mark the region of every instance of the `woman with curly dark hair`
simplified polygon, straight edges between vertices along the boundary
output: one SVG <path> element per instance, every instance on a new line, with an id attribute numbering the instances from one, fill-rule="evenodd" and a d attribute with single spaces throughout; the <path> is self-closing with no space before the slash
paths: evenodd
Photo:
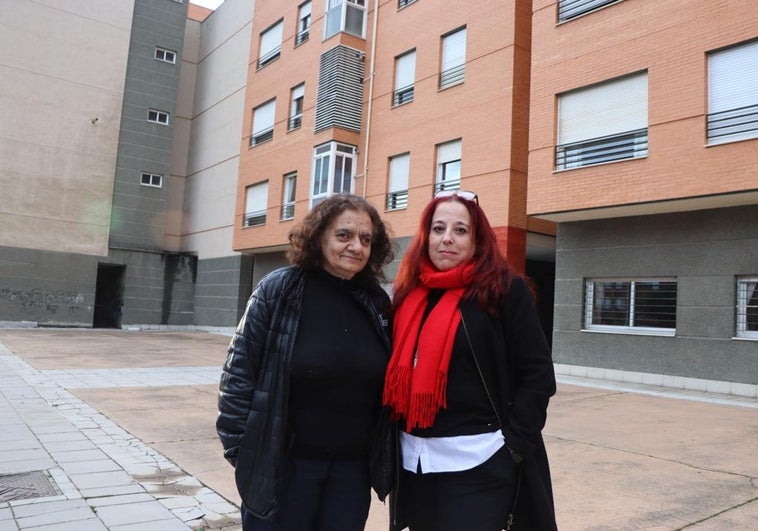
<path id="1" fill-rule="evenodd" d="M 291 247 L 287 255 L 292 265 L 267 274 L 256 287 L 230 344 L 221 379 L 216 427 L 227 458 L 235 468 L 235 477 L 242 504 L 243 529 L 247 531 L 363 531 L 368 515 L 372 486 L 382 500 L 388 494 L 387 477 L 379 485 L 369 467 L 369 457 L 380 415 L 383 380 L 390 353 L 389 326 L 389 297 L 379 284 L 383 267 L 393 259 L 389 234 L 376 209 L 362 197 L 339 193 L 319 203 L 289 235 Z"/>

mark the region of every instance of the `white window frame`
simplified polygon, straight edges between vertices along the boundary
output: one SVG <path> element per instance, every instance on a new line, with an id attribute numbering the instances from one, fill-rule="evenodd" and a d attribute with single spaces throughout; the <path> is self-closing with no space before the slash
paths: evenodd
<path id="1" fill-rule="evenodd" d="M 252 129 L 249 146 L 253 147 L 273 139 L 275 120 L 276 99 L 274 98 L 253 109 L 253 120 Z"/>
<path id="2" fill-rule="evenodd" d="M 338 33 L 343 32 L 365 39 L 367 16 L 366 0 L 326 0 L 324 23 L 324 40 L 329 38 Z M 361 17 L 360 24 L 361 26 L 359 33 L 353 28 L 351 23 L 359 16 Z"/>
<path id="3" fill-rule="evenodd" d="M 441 43 L 441 60 L 439 80 L 439 88 L 440 90 L 464 83 L 465 75 L 467 28 L 465 26 L 442 36 Z"/>
<path id="4" fill-rule="evenodd" d="M 583 325 L 583 331 L 589 331 L 641 335 L 650 335 L 672 337 L 676 335 L 676 328 L 662 327 L 651 327 L 635 326 L 634 322 L 635 316 L 635 300 L 636 288 L 638 284 L 663 283 L 675 283 L 676 294 L 674 322 L 677 318 L 678 294 L 678 282 L 676 277 L 663 277 L 659 278 L 585 278 L 584 314 Z M 629 300 L 616 300 L 616 305 L 624 305 L 623 310 L 628 312 L 625 325 L 593 324 L 593 315 L 595 307 L 595 298 L 597 285 L 609 283 L 629 284 Z"/>
<path id="5" fill-rule="evenodd" d="M 556 147 L 556 170 L 564 170 L 647 157 L 648 153 L 648 73 L 644 71 L 558 95 L 558 121 Z"/>
<path id="6" fill-rule="evenodd" d="M 274 61 L 280 57 L 282 45 L 283 25 L 283 20 L 281 19 L 272 25 L 260 34 L 259 54 L 257 62 L 257 69 L 260 69 Z"/>
<path id="7" fill-rule="evenodd" d="M 294 219 L 294 215 L 296 202 L 297 172 L 291 172 L 283 176 L 282 185 L 282 204 L 280 216 L 280 220 L 283 221 Z"/>
<path id="8" fill-rule="evenodd" d="M 268 204 L 268 181 L 264 181 L 245 187 L 245 212 L 243 218 L 243 227 L 251 227 L 265 225 L 266 221 Z"/>
<path id="9" fill-rule="evenodd" d="M 295 40 L 295 47 L 305 42 L 309 39 L 309 36 L 312 19 L 312 4 L 311 0 L 308 0 L 300 5 L 298 9 L 298 21 L 297 32 Z"/>
<path id="10" fill-rule="evenodd" d="M 150 108 L 148 110 L 147 119 L 149 122 L 164 125 L 169 125 L 170 121 L 170 113 L 156 109 Z"/>
<path id="11" fill-rule="evenodd" d="M 758 330 L 748 330 L 748 313 L 751 314 L 751 325 L 753 317 L 758 311 L 758 275 L 751 276 L 738 276 L 736 286 L 737 290 L 736 299 L 736 337 L 746 339 L 754 339 L 758 340 Z"/>
<path id="12" fill-rule="evenodd" d="M 396 106 L 412 102 L 414 98 L 415 69 L 416 61 L 416 50 L 414 49 L 395 57 L 395 82 L 392 105 Z"/>
<path id="13" fill-rule="evenodd" d="M 436 145 L 436 172 L 434 193 L 444 190 L 459 190 L 461 185 L 462 169 L 462 139 L 458 139 L 442 143 Z"/>
<path id="14" fill-rule="evenodd" d="M 713 145 L 758 138 L 758 89 L 758 39 L 750 42 L 708 53 L 708 112 L 706 128 L 709 145 Z"/>
<path id="15" fill-rule="evenodd" d="M 409 187 L 410 161 L 410 152 L 400 154 L 389 157 L 388 168 L 388 190 L 385 207 L 387 211 L 405 209 L 407 208 Z"/>
<path id="16" fill-rule="evenodd" d="M 305 84 L 301 83 L 290 90 L 290 113 L 288 123 L 288 130 L 292 130 L 300 128 L 302 125 L 302 120 L 304 104 L 304 96 Z"/>
<path id="17" fill-rule="evenodd" d="M 154 59 L 158 61 L 165 62 L 171 64 L 176 64 L 176 53 L 175 51 L 159 47 L 155 47 Z"/>
<path id="18" fill-rule="evenodd" d="M 140 185 L 150 187 L 158 188 L 162 188 L 163 175 L 146 172 L 142 172 L 140 178 Z"/>
<path id="19" fill-rule="evenodd" d="M 357 167 L 357 146 L 331 141 L 314 147 L 314 158 L 311 176 L 311 195 L 310 200 L 311 208 L 328 197 L 338 193 L 352 193 L 355 168 Z M 341 168 L 342 172 L 338 180 L 336 175 Z"/>

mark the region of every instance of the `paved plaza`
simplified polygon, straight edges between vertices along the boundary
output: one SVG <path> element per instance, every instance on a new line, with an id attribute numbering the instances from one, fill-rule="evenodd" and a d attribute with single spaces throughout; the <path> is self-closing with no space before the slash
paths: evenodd
<path id="1" fill-rule="evenodd" d="M 0 329 L 0 530 L 155 530 L 194 529 L 239 530 L 239 510 L 232 469 L 222 457 L 215 429 L 217 383 L 232 329 L 200 330 L 97 330 L 93 329 Z M 758 398 L 734 396 L 560 376 L 544 433 L 552 468 L 558 520 L 560 530 L 709 530 L 758 529 Z M 373 501 L 367 531 L 384 531 L 388 524 L 386 505 Z"/>

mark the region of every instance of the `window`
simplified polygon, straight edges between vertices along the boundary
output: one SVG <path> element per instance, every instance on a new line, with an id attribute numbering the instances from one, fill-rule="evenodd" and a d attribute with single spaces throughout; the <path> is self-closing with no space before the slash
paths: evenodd
<path id="1" fill-rule="evenodd" d="M 416 51 L 413 50 L 395 58 L 395 89 L 393 95 L 393 105 L 399 105 L 413 101 L 414 95 L 414 81 L 415 73 Z"/>
<path id="2" fill-rule="evenodd" d="M 309 31 L 311 24 L 312 12 L 311 1 L 307 1 L 299 6 L 298 15 L 298 21 L 297 32 L 295 40 L 295 46 L 299 45 L 308 40 L 309 36 Z"/>
<path id="3" fill-rule="evenodd" d="M 394 156 L 389 159 L 389 173 L 388 192 L 386 200 L 386 210 L 394 210 L 407 208 L 408 198 L 409 169 L 410 157 L 409 153 L 406 153 Z"/>
<path id="4" fill-rule="evenodd" d="M 635 158 L 646 157 L 648 152 L 648 77 L 646 72 L 570 92 L 559 96 L 558 105 L 558 136 L 556 150 L 556 169 L 561 170 Z"/>
<path id="5" fill-rule="evenodd" d="M 737 337 L 758 339 L 758 276 L 753 276 L 749 277 L 737 277 L 736 333 Z"/>
<path id="6" fill-rule="evenodd" d="M 758 138 L 758 68 L 758 40 L 709 54 L 708 59 L 708 73 L 709 93 L 707 123 L 707 136 L 709 144 L 715 144 L 752 138 Z"/>
<path id="7" fill-rule="evenodd" d="M 437 145 L 437 164 L 436 181 L 434 193 L 444 190 L 456 190 L 460 189 L 461 172 L 461 139 Z"/>
<path id="8" fill-rule="evenodd" d="M 442 37 L 442 58 L 441 71 L 439 79 L 439 88 L 442 89 L 462 83 L 464 80 L 465 64 L 466 46 L 466 29 L 465 27 Z"/>
<path id="9" fill-rule="evenodd" d="M 335 142 L 331 142 L 315 147 L 314 154 L 311 206 L 314 206 L 330 195 L 338 193 L 350 193 L 352 189 L 353 174 L 357 156 L 356 147 Z"/>
<path id="10" fill-rule="evenodd" d="M 659 335 L 674 335 L 676 327 L 677 285 L 676 279 L 642 279 L 638 280 L 618 279 L 590 279 L 586 281 L 584 328 L 590 330 L 613 331 L 622 331 L 628 333 L 643 333 Z"/>
<path id="11" fill-rule="evenodd" d="M 301 127 L 303 110 L 304 92 L 304 84 L 301 84 L 291 89 L 290 100 L 290 114 L 288 124 L 288 130 L 293 130 Z"/>
<path id="12" fill-rule="evenodd" d="M 398 0 L 398 9 L 400 9 L 406 6 L 415 2 L 417 0 Z"/>
<path id="13" fill-rule="evenodd" d="M 605 6 L 619 2 L 620 0 L 560 0 L 558 3 L 558 19 L 560 23 L 580 16 Z"/>
<path id="14" fill-rule="evenodd" d="M 263 225 L 266 223 L 268 188 L 268 181 L 246 187 L 246 205 L 243 223 L 243 227 L 247 227 Z"/>
<path id="15" fill-rule="evenodd" d="M 273 99 L 257 107 L 253 111 L 253 122 L 252 133 L 250 139 L 250 147 L 254 146 L 273 139 L 275 104 L 275 99 Z"/>
<path id="16" fill-rule="evenodd" d="M 365 38 L 366 13 L 365 0 L 327 0 L 326 17 L 326 21 L 324 25 L 324 38 L 326 39 L 340 32 L 345 32 L 361 38 Z"/>
<path id="17" fill-rule="evenodd" d="M 161 188 L 162 186 L 162 175 L 158 174 L 145 173 L 141 173 L 141 177 L 140 184 L 146 186 Z"/>
<path id="18" fill-rule="evenodd" d="M 260 46 L 257 67 L 259 69 L 274 61 L 280 56 L 281 50 L 283 23 L 281 20 L 275 24 L 261 34 L 260 39 Z"/>
<path id="19" fill-rule="evenodd" d="M 156 47 L 154 57 L 157 60 L 173 64 L 175 64 L 176 60 L 176 52 L 162 48 Z"/>
<path id="20" fill-rule="evenodd" d="M 148 109 L 148 121 L 165 125 L 169 125 L 169 113 L 162 111 L 154 109 Z"/>
<path id="21" fill-rule="evenodd" d="M 294 217 L 296 195 L 297 173 L 295 172 L 283 176 L 282 195 L 282 203 L 280 220 L 286 220 L 293 219 Z"/>

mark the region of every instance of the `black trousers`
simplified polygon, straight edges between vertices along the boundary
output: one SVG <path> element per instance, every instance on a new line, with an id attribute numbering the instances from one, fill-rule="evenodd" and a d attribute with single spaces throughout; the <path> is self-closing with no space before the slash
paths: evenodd
<path id="1" fill-rule="evenodd" d="M 459 531 L 468 529 L 478 531 L 497 531 L 503 529 L 516 493 L 518 477 L 518 466 L 509 455 L 507 448 L 503 447 L 484 463 L 472 469 L 458 472 L 418 474 L 403 471 L 400 495 L 402 511 L 409 524 L 410 531 Z"/>
<path id="2" fill-rule="evenodd" d="M 262 520 L 251 514 L 243 504 L 241 511 L 243 531 L 363 531 L 368 517 L 371 495 L 367 460 L 354 461 L 294 459 L 289 462 L 283 498 L 273 520 Z"/>

